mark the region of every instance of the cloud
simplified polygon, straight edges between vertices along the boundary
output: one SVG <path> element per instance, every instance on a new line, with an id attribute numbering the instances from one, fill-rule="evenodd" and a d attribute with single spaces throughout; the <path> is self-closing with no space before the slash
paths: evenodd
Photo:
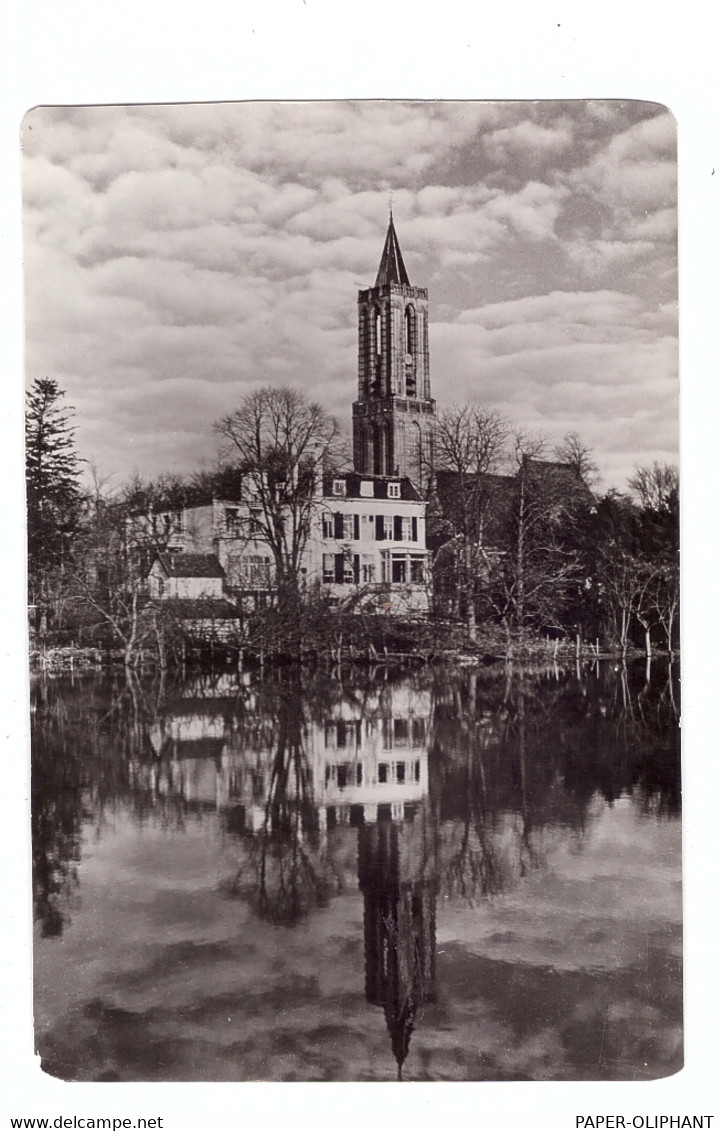
<path id="1" fill-rule="evenodd" d="M 521 153 L 525 159 L 535 161 L 537 154 L 550 154 L 565 150 L 573 140 L 573 126 L 564 120 L 551 127 L 547 127 L 532 121 L 523 119 L 514 125 L 491 131 L 485 138 L 485 154 L 492 160 L 502 164 L 513 156 Z"/>
<path id="2" fill-rule="evenodd" d="M 677 449 L 678 392 L 675 306 L 649 310 L 640 298 L 621 292 L 553 292 L 463 311 L 454 322 L 431 327 L 432 359 L 443 357 L 457 377 L 454 393 L 440 396 L 441 404 L 460 399 L 493 406 L 521 427 L 545 432 L 554 442 L 570 431 L 579 432 L 596 454 L 606 478 L 623 486 L 633 464 L 645 464 Z M 621 450 L 628 452 L 628 471 L 620 457 Z"/>
<path id="3" fill-rule="evenodd" d="M 81 453 L 120 474 L 140 465 L 147 474 L 183 469 L 215 453 L 211 421 L 264 381 L 290 382 L 320 398 L 347 422 L 356 390 L 356 291 L 374 282 L 384 237 L 390 191 L 407 270 L 416 285 L 430 286 L 433 395 L 496 399 L 497 407 L 552 424 L 570 418 L 608 444 L 619 434 L 600 425 L 622 412 L 631 458 L 651 441 L 652 421 L 636 416 L 642 393 L 651 398 L 659 372 L 657 437 L 666 450 L 664 417 L 675 410 L 675 132 L 670 114 L 639 103 L 379 103 L 244 104 L 50 109 L 33 110 L 23 126 L 28 378 L 54 375 L 76 406 Z M 596 454 L 618 474 L 618 449 Z"/>
<path id="4" fill-rule="evenodd" d="M 628 216 L 635 222 L 644 213 L 675 206 L 676 199 L 676 125 L 672 115 L 667 112 L 637 123 L 622 131 L 615 133 L 608 143 L 600 147 L 588 164 L 569 173 L 567 181 L 570 187 L 588 193 L 592 198 L 603 202 L 613 213 L 618 224 L 625 223 Z"/>

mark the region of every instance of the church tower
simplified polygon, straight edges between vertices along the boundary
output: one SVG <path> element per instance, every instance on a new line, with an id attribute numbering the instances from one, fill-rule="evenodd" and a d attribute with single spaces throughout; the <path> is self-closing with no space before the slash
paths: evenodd
<path id="1" fill-rule="evenodd" d="M 381 260 L 374 287 L 358 292 L 359 355 L 358 376 L 358 398 L 353 407 L 354 468 L 357 473 L 408 477 L 424 497 L 427 493 L 433 472 L 436 405 L 430 394 L 428 335 L 428 291 L 410 284 L 391 215 Z"/>

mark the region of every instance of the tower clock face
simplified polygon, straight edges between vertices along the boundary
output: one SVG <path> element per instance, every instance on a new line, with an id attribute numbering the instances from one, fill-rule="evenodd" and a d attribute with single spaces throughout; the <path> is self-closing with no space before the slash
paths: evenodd
<path id="1" fill-rule="evenodd" d="M 404 359 L 406 365 L 411 365 L 412 363 L 412 356 L 410 353 L 406 353 Z"/>

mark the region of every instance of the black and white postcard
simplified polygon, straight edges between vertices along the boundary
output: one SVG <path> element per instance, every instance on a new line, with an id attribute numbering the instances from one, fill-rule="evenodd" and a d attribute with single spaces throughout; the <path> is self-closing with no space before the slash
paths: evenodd
<path id="1" fill-rule="evenodd" d="M 635 101 L 542 102 L 329 102 L 36 108 L 22 126 L 28 393 L 26 417 L 36 1046 L 44 1072 L 70 1081 L 377 1081 L 654 1080 L 682 1068 L 682 992 L 676 122 L 664 105 Z"/>

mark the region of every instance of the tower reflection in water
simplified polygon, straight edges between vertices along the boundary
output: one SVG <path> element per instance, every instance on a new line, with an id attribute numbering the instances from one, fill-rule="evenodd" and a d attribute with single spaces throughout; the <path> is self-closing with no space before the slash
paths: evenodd
<path id="1" fill-rule="evenodd" d="M 417 1014 L 426 1003 L 435 1001 L 435 912 L 436 882 L 433 869 L 425 856 L 416 857 L 415 846 L 424 840 L 427 831 L 423 806 L 406 821 L 395 821 L 388 812 L 379 812 L 376 823 L 361 825 L 359 848 L 359 881 L 364 897 L 365 961 L 365 995 L 370 1003 L 383 1007 L 400 1079 Z"/>
<path id="2" fill-rule="evenodd" d="M 323 820 L 347 818 L 358 827 L 358 878 L 364 901 L 365 993 L 368 1002 L 383 1008 L 400 1079 L 416 1017 L 426 1003 L 435 1001 L 435 957 L 436 837 L 429 806 L 427 736 L 431 711 L 430 693 L 403 686 L 384 690 L 374 705 L 368 703 L 364 718 L 346 716 L 342 706 L 338 720 L 325 723 L 323 757 L 316 756 L 315 765 L 324 764 L 324 781 L 321 795 Z"/>
<path id="3" fill-rule="evenodd" d="M 400 1080 L 416 1019 L 435 998 L 435 909 L 437 878 L 436 826 L 431 809 L 428 784 L 428 743 L 431 715 L 431 692 L 404 682 L 371 689 L 362 696 L 335 695 L 313 719 L 306 700 L 292 688 L 271 718 L 250 687 L 240 703 L 217 693 L 208 698 L 193 689 L 155 720 L 148 737 L 155 756 L 150 764 L 134 763 L 135 784 L 164 797 L 182 799 L 186 808 L 218 809 L 243 850 L 243 861 L 232 892 L 249 899 L 262 917 L 291 925 L 334 894 L 329 841 L 346 829 L 357 831 L 358 882 L 364 901 L 365 993 L 368 1002 L 383 1009 Z"/>

